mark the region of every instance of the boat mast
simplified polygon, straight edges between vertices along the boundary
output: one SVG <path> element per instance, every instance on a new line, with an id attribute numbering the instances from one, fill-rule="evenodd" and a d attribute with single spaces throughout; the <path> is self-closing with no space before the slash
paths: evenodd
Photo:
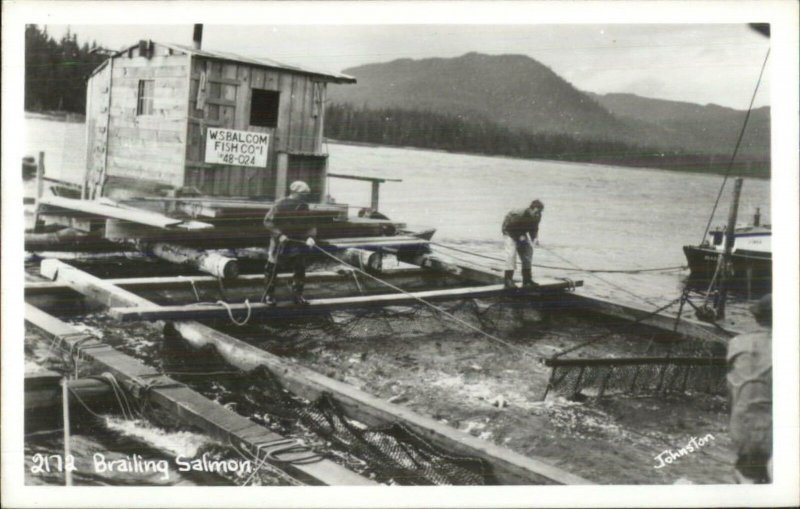
<path id="1" fill-rule="evenodd" d="M 733 199 L 729 212 L 725 240 L 724 252 L 721 260 L 719 288 L 719 297 L 716 304 L 716 315 L 717 319 L 724 318 L 727 293 L 727 282 L 728 276 L 732 273 L 731 266 L 731 259 L 732 251 L 735 239 L 735 230 L 738 212 L 739 200 L 743 183 L 743 179 L 740 177 L 735 180 Z"/>

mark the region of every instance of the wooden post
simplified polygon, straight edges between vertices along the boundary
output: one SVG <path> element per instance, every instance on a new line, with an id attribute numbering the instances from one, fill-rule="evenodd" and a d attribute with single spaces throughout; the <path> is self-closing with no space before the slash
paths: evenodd
<path id="1" fill-rule="evenodd" d="M 39 154 L 36 172 L 36 193 L 35 206 L 33 216 L 33 221 L 32 230 L 36 231 L 40 210 L 41 208 L 40 203 L 44 190 L 44 174 L 45 170 L 44 161 L 44 152 L 39 151 Z"/>
<path id="2" fill-rule="evenodd" d="M 282 152 L 277 155 L 276 181 L 275 196 L 275 201 L 286 196 L 288 168 L 288 153 Z"/>
<path id="3" fill-rule="evenodd" d="M 70 458 L 71 454 L 70 441 L 70 429 L 68 380 L 65 376 L 62 380 L 62 406 L 63 428 L 64 452 L 64 462 L 65 482 L 66 486 L 72 486 L 72 475 L 69 466 L 71 463 Z"/>
<path id="4" fill-rule="evenodd" d="M 738 207 L 743 181 L 744 180 L 740 177 L 735 180 L 733 200 L 729 212 L 727 227 L 725 238 L 725 249 L 722 262 L 722 269 L 720 274 L 719 291 L 719 298 L 716 307 L 716 313 L 717 319 L 721 319 L 725 317 L 725 310 L 729 272 L 728 269 L 730 263 L 732 250 L 735 240 L 735 230 L 738 211 Z"/>
<path id="5" fill-rule="evenodd" d="M 380 182 L 373 179 L 372 183 L 371 196 L 371 209 L 377 211 L 379 204 L 379 196 Z"/>

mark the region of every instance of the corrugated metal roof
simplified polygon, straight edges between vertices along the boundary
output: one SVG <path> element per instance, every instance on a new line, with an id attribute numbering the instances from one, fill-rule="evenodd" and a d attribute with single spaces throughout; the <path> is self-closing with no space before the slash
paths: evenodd
<path id="1" fill-rule="evenodd" d="M 350 76 L 343 74 L 318 71 L 295 65 L 286 64 L 265 58 L 257 58 L 249 57 L 227 52 L 217 51 L 210 51 L 206 49 L 198 49 L 180 44 L 170 43 L 152 42 L 176 50 L 203 57 L 229 61 L 239 62 L 251 65 L 294 72 L 322 77 L 334 82 L 345 83 L 356 83 L 356 79 Z M 137 44 L 121 51 L 116 55 L 121 55 L 131 48 L 139 46 Z"/>

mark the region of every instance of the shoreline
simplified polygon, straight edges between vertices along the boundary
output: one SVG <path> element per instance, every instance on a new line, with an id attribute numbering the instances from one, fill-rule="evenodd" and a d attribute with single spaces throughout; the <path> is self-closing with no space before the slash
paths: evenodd
<path id="1" fill-rule="evenodd" d="M 577 165 L 588 165 L 618 169 L 630 169 L 654 171 L 665 171 L 675 173 L 715 176 L 725 176 L 725 172 L 708 172 L 693 170 L 682 170 L 659 167 L 629 165 L 591 162 L 585 161 L 575 161 L 556 159 L 516 157 L 507 155 L 461 152 L 442 149 L 420 147 L 401 145 L 391 145 L 325 138 L 324 142 L 335 144 L 369 148 L 388 148 L 393 149 L 423 151 L 448 154 L 530 161 L 536 161 L 560 164 Z M 745 175 L 732 173 L 728 176 L 741 176 L 748 179 L 771 180 L 771 176 Z"/>

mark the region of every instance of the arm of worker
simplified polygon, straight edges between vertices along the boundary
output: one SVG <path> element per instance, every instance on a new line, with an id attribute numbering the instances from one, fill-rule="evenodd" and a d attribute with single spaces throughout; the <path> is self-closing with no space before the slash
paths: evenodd
<path id="1" fill-rule="evenodd" d="M 307 238 L 306 243 L 307 247 L 313 248 L 316 244 L 315 238 L 317 235 L 317 228 L 315 227 L 311 227 L 306 233 Z"/>
<path id="2" fill-rule="evenodd" d="M 265 228 L 273 235 L 279 237 L 279 242 L 285 242 L 287 238 L 283 233 L 281 229 L 276 226 L 274 219 L 273 209 L 271 209 L 265 216 L 262 223 Z"/>

